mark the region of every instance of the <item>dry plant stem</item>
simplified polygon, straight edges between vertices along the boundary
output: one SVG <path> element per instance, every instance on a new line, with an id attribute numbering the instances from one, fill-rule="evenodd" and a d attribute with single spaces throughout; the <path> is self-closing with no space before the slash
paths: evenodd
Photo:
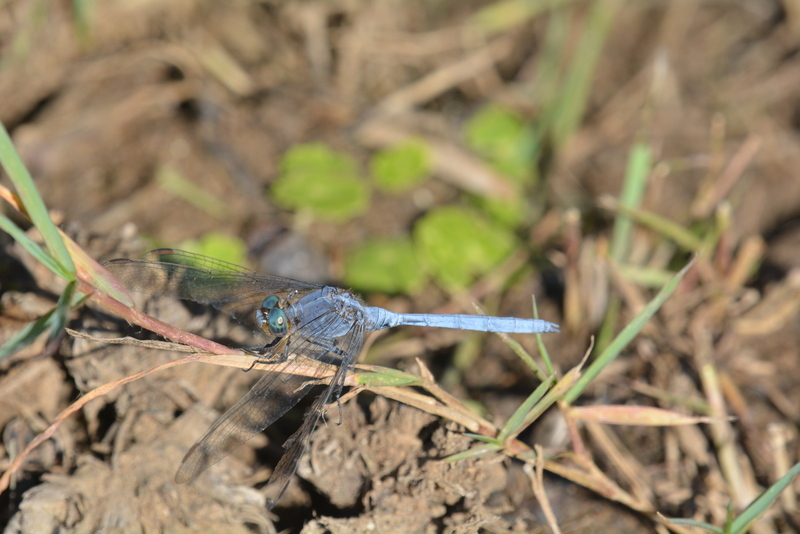
<path id="1" fill-rule="evenodd" d="M 569 416 L 569 406 L 562 401 L 558 401 L 559 408 L 564 415 L 572 448 L 574 452 L 576 462 L 585 466 L 590 465 L 592 461 L 583 443 L 578 426 L 577 421 L 573 418 Z"/>
<path id="2" fill-rule="evenodd" d="M 481 428 L 491 429 L 495 436 L 497 432 L 496 427 L 489 422 L 468 409 L 462 402 L 444 390 L 436 383 L 431 373 L 418 357 L 416 362 L 420 370 L 420 376 L 422 379 L 422 386 L 445 405 L 465 418 L 472 420 L 479 424 Z"/>
<path id="3" fill-rule="evenodd" d="M 565 280 L 564 287 L 564 321 L 569 331 L 578 331 L 584 320 L 584 306 L 581 301 L 581 279 L 578 266 L 582 242 L 582 237 L 580 228 L 581 218 L 579 210 L 575 209 L 570 209 L 565 212 L 564 219 L 564 232 L 565 254 L 567 261 L 564 271 Z"/>
<path id="4" fill-rule="evenodd" d="M 594 442 L 603 450 L 607 457 L 627 481 L 632 489 L 634 497 L 640 501 L 652 504 L 656 500 L 650 488 L 652 483 L 643 467 L 612 432 L 605 426 L 598 423 L 586 423 L 586 428 L 591 435 Z"/>
<path id="5" fill-rule="evenodd" d="M 637 499 L 621 488 L 601 471 L 594 463 L 590 462 L 584 467 L 575 467 L 562 464 L 552 460 L 548 460 L 545 465 L 546 469 L 573 482 L 593 491 L 604 497 L 620 503 L 642 513 L 652 514 L 656 511 L 650 503 Z"/>
<path id="6" fill-rule="evenodd" d="M 194 347 L 177 343 L 148 340 L 144 341 L 129 337 L 123 338 L 105 338 L 93 336 L 67 329 L 68 333 L 73 336 L 105 344 L 118 344 L 133 345 L 151 349 L 178 352 L 189 352 L 194 354 L 194 361 L 216 365 L 239 368 L 243 370 L 274 371 L 274 366 L 268 362 L 262 362 L 252 355 L 240 351 L 234 354 L 219 355 L 200 352 Z M 296 364 L 293 368 L 293 374 L 300 376 L 306 376 L 323 382 L 334 375 L 336 370 L 334 366 L 329 366 L 329 370 L 319 370 L 319 362 L 310 363 L 304 366 L 304 356 L 300 356 Z M 343 384 L 349 386 L 357 386 L 355 375 L 350 374 Z"/>
<path id="7" fill-rule="evenodd" d="M 732 189 L 743 175 L 746 168 L 759 151 L 762 143 L 760 136 L 751 133 L 744 142 L 720 175 L 713 180 L 707 190 L 701 192 L 696 199 L 691 208 L 692 216 L 697 219 L 707 218 L 716 206 L 729 195 Z"/>
<path id="8" fill-rule="evenodd" d="M 230 348 L 190 333 L 181 330 L 138 311 L 121 303 L 105 294 L 98 291 L 81 280 L 78 290 L 91 295 L 92 300 L 102 307 L 125 319 L 130 323 L 138 325 L 173 341 L 198 348 L 202 351 L 222 355 L 242 355 L 242 351 Z"/>
<path id="9" fill-rule="evenodd" d="M 766 244 L 761 236 L 751 236 L 743 241 L 734 260 L 733 264 L 729 270 L 725 278 L 725 284 L 730 290 L 742 288 L 747 280 L 755 270 L 766 250 Z"/>
<path id="10" fill-rule="evenodd" d="M 722 472 L 727 484 L 728 491 L 736 505 L 740 510 L 755 497 L 747 492 L 744 478 L 738 463 L 735 447 L 734 432 L 727 418 L 724 399 L 716 369 L 711 358 L 712 348 L 711 344 L 710 333 L 706 330 L 704 317 L 700 315 L 693 326 L 693 336 L 695 344 L 696 360 L 704 391 L 709 403 L 711 416 L 716 419 L 711 425 L 711 432 Z"/>
<path id="11" fill-rule="evenodd" d="M 543 448 L 539 445 L 535 445 L 536 459 L 533 466 L 526 463 L 523 469 L 530 479 L 533 492 L 554 534 L 560 534 L 561 532 L 548 497 L 545 491 L 543 477 L 545 464 Z"/>
<path id="12" fill-rule="evenodd" d="M 791 463 L 789 451 L 787 451 L 787 447 L 793 439 L 793 433 L 789 427 L 783 423 L 773 423 L 768 426 L 769 443 L 774 455 L 775 461 L 772 467 L 772 482 L 776 481 L 791 469 Z M 786 514 L 794 513 L 797 509 L 797 495 L 794 487 L 790 484 L 781 494 L 781 504 Z"/>
<path id="13" fill-rule="evenodd" d="M 417 105 L 427 102 L 457 85 L 472 79 L 482 72 L 493 67 L 496 62 L 509 54 L 514 48 L 514 39 L 504 37 L 492 42 L 466 58 L 441 68 L 406 86 L 394 92 L 385 98 L 374 107 L 373 113 L 380 115 L 391 115 L 403 113 Z"/>
<path id="14" fill-rule="evenodd" d="M 422 136 L 429 148 L 433 162 L 433 167 L 440 179 L 466 191 L 481 195 L 486 195 L 509 199 L 513 194 L 513 187 L 486 163 L 455 144 L 426 136 Z M 382 147 L 389 146 L 420 135 L 417 131 L 403 124 L 397 119 L 379 117 L 368 121 L 359 128 L 356 134 L 360 142 L 369 147 Z"/>
<path id="15" fill-rule="evenodd" d="M 442 404 L 434 398 L 417 393 L 405 387 L 388 386 L 379 388 L 369 387 L 363 388 L 375 393 L 417 408 L 428 413 L 451 420 L 463 426 L 471 432 L 489 436 L 496 436 L 498 431 L 494 426 L 471 413 L 465 414 Z"/>
<path id="16" fill-rule="evenodd" d="M 108 345 L 130 345 L 159 350 L 166 350 L 176 352 L 185 352 L 195 354 L 200 354 L 199 350 L 190 346 L 168 341 L 142 340 L 130 337 L 116 338 L 109 338 L 92 335 L 66 328 L 66 333 L 73 337 Z"/>
<path id="17" fill-rule="evenodd" d="M 545 464 L 545 469 L 586 488 L 606 498 L 620 503 L 634 510 L 647 515 L 653 520 L 663 525 L 672 531 L 681 534 L 692 534 L 694 530 L 670 523 L 654 509 L 653 505 L 645 500 L 638 499 L 626 492 L 610 479 L 592 463 L 585 469 L 566 465 L 549 459 Z M 566 455 L 561 459 L 567 459 Z"/>

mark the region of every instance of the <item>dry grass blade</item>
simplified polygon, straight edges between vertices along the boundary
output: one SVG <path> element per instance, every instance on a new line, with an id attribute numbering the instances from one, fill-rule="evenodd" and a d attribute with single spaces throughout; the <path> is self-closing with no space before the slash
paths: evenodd
<path id="1" fill-rule="evenodd" d="M 714 419 L 703 416 L 691 416 L 659 408 L 643 406 L 623 406 L 595 405 L 597 406 L 573 407 L 569 409 L 569 416 L 574 419 L 589 422 L 597 422 L 616 425 L 659 426 L 689 425 L 703 423 L 711 423 Z"/>
<path id="2" fill-rule="evenodd" d="M 542 446 L 535 446 L 536 458 L 533 467 L 530 463 L 526 463 L 523 469 L 528 476 L 531 482 L 532 489 L 540 505 L 550 527 L 554 534 L 560 534 L 561 531 L 558 525 L 557 520 L 544 487 L 544 474 L 545 464 Z"/>

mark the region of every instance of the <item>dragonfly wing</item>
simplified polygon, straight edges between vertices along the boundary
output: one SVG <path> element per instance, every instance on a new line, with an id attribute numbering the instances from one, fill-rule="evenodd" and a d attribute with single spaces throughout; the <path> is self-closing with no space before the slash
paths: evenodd
<path id="1" fill-rule="evenodd" d="M 256 434 L 261 432 L 278 419 L 299 402 L 311 389 L 303 386 L 309 382 L 309 377 L 281 373 L 276 371 L 262 377 L 245 396 L 220 417 L 192 447 L 181 462 L 174 480 L 180 484 L 191 481 L 201 473 L 227 456 L 233 451 Z"/>
<path id="2" fill-rule="evenodd" d="M 246 441 L 272 424 L 294 406 L 308 393 L 312 379 L 307 376 L 296 374 L 299 366 L 317 366 L 321 377 L 331 366 L 324 362 L 326 354 L 333 349 L 338 353 L 347 355 L 328 386 L 314 404 L 300 429 L 307 427 L 308 418 L 313 418 L 312 430 L 319 416 L 318 403 L 323 406 L 333 394 L 338 395 L 341 390 L 349 365 L 358 355 L 363 344 L 363 329 L 353 327 L 346 335 L 336 338 L 335 349 L 331 347 L 332 339 L 309 337 L 302 331 L 282 339 L 266 358 L 275 361 L 274 366 L 248 393 L 218 419 L 187 453 L 176 474 L 176 482 L 183 483 L 190 481 L 205 470 L 221 460 Z M 335 311 L 311 319 L 312 331 L 317 332 L 325 331 L 327 326 L 340 320 Z M 293 468 L 287 478 L 293 473 Z"/>
<path id="3" fill-rule="evenodd" d="M 255 330 L 259 330 L 255 322 L 255 313 L 266 296 L 274 295 L 283 298 L 294 292 L 299 296 L 321 287 L 316 284 L 275 276 L 262 275 L 239 266 L 204 256 L 174 249 L 160 249 L 148 253 L 141 260 L 121 259 L 111 260 L 104 265 L 127 289 L 143 293 L 188 300 L 210 305 L 233 316 L 242 323 Z"/>
<path id="4" fill-rule="evenodd" d="M 284 493 L 292 476 L 296 471 L 298 462 L 304 451 L 309 437 L 323 413 L 325 406 L 339 397 L 348 371 L 359 355 L 364 343 L 364 329 L 362 324 L 354 324 L 352 328 L 344 335 L 337 338 L 337 349 L 343 356 L 341 365 L 329 384 L 307 411 L 300 427 L 284 444 L 285 451 L 272 474 L 265 491 L 268 497 L 267 506 L 271 509 Z"/>

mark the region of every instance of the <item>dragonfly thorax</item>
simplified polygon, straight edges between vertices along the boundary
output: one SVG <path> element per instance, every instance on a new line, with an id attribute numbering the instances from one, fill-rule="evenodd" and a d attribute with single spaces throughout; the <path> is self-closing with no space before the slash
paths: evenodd
<path id="1" fill-rule="evenodd" d="M 288 321 L 292 328 L 316 335 L 323 335 L 328 338 L 336 338 L 346 335 L 357 325 L 361 325 L 365 320 L 363 307 L 356 297 L 350 293 L 342 289 L 330 286 L 326 286 L 306 294 L 290 305 L 285 307 Z"/>

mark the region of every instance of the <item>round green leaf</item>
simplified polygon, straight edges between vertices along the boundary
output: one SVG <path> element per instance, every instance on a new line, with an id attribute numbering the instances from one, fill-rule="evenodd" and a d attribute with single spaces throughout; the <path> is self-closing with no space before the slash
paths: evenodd
<path id="1" fill-rule="evenodd" d="M 476 277 L 487 273 L 505 259 L 516 247 L 516 238 L 509 230 L 498 224 L 489 220 L 475 210 L 451 206 L 435 209 L 419 220 L 414 229 L 414 236 L 418 253 L 421 260 L 431 271 L 440 283 L 451 288 L 464 288 L 473 282 Z"/>
<path id="2" fill-rule="evenodd" d="M 345 280 L 348 286 L 363 291 L 390 293 L 410 293 L 419 288 L 425 281 L 425 275 L 416 258 L 414 247 L 409 238 L 400 240 L 378 241 L 366 242 L 350 250 L 347 256 L 345 266 Z"/>
<path id="3" fill-rule="evenodd" d="M 505 226 L 511 228 L 517 227 L 524 221 L 529 209 L 526 198 L 520 194 L 507 199 L 496 198 L 481 196 L 470 197 L 475 206 L 492 217 L 496 221 Z"/>
<path id="4" fill-rule="evenodd" d="M 349 155 L 336 152 L 322 144 L 315 143 L 295 146 L 286 152 L 280 163 L 281 174 L 271 188 L 272 199 L 280 206 L 291 210 L 308 209 L 319 218 L 336 222 L 343 222 L 364 213 L 368 207 L 369 191 L 358 171 L 357 162 Z"/>
<path id="5" fill-rule="evenodd" d="M 397 193 L 409 190 L 425 181 L 431 172 L 432 161 L 428 147 L 422 140 L 411 140 L 378 152 L 370 160 L 370 171 L 375 180 L 376 187 L 390 193 Z"/>
<path id="6" fill-rule="evenodd" d="M 510 111 L 496 105 L 489 105 L 478 112 L 470 118 L 465 127 L 466 143 L 476 152 L 491 162 L 496 169 L 505 175 L 519 182 L 530 181 L 533 176 L 534 168 L 534 159 L 537 148 L 537 142 L 533 129 Z"/>

